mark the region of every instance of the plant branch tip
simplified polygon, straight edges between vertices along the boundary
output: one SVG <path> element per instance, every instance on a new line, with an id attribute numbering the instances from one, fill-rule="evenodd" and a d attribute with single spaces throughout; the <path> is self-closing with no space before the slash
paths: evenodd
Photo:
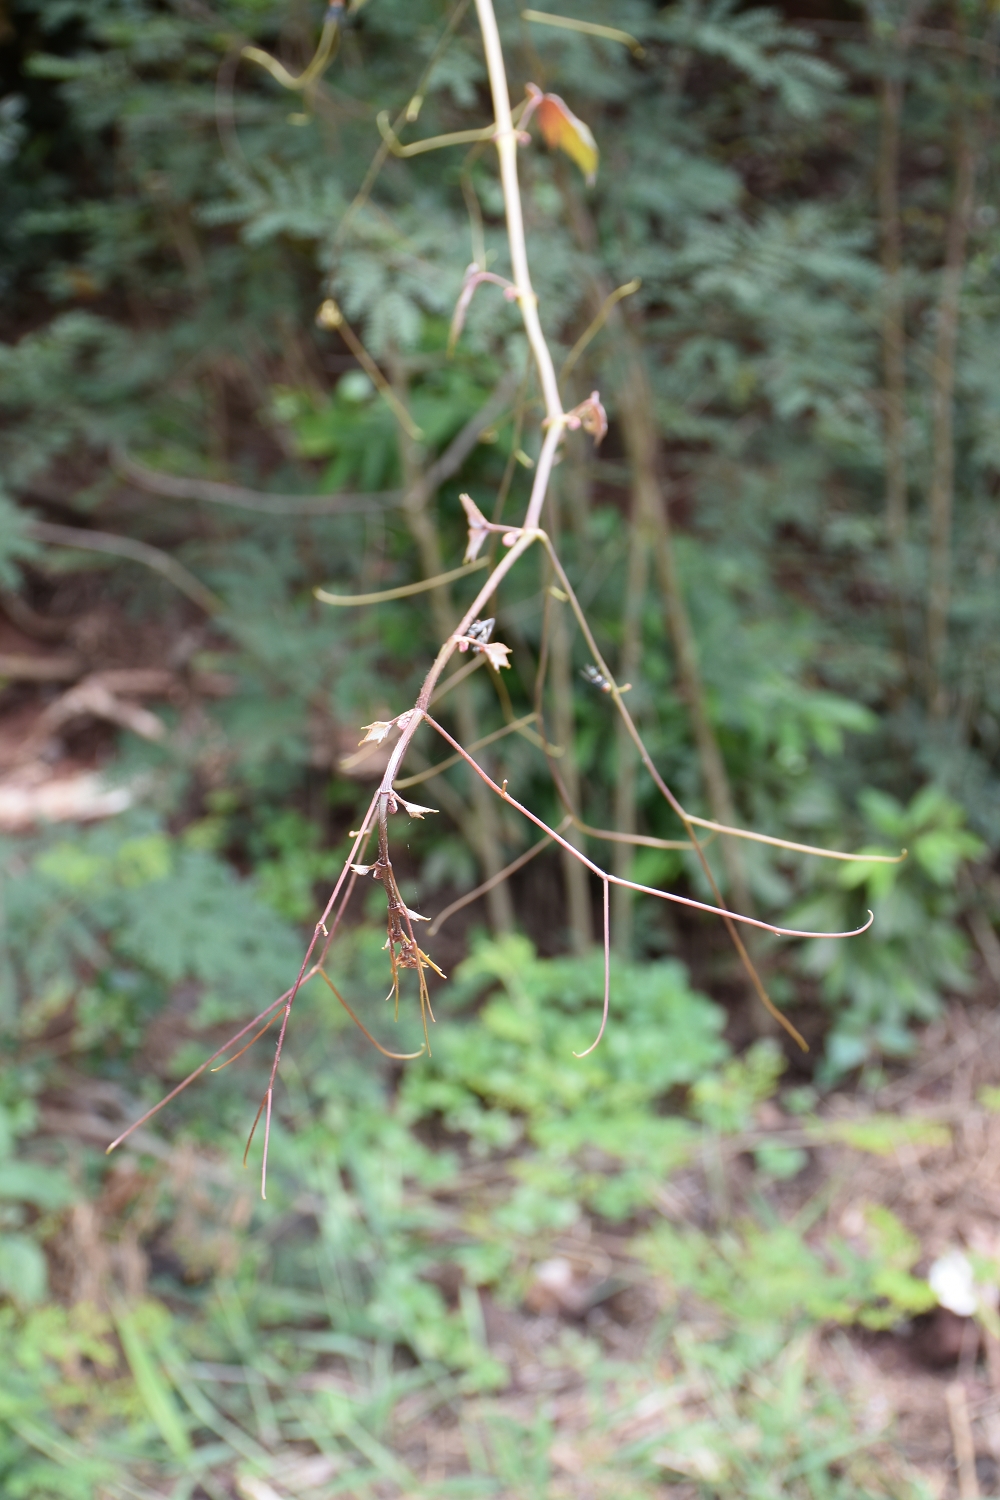
<path id="1" fill-rule="evenodd" d="M 560 371 L 560 380 L 564 379 L 575 366 L 582 354 L 605 323 L 614 306 L 625 297 L 632 295 L 642 287 L 641 279 L 637 276 L 608 295 L 599 311 L 569 352 Z"/>
<path id="2" fill-rule="evenodd" d="M 482 558 L 430 578 L 391 589 L 360 595 L 342 595 L 332 593 L 320 587 L 316 587 L 313 592 L 316 599 L 324 604 L 342 607 L 360 607 L 398 600 L 445 586 L 488 566 L 488 559 Z"/>
<path id="3" fill-rule="evenodd" d="M 646 56 L 646 50 L 634 35 L 623 30 L 601 24 L 525 8 L 521 13 L 522 19 L 537 24 L 562 29 L 572 30 L 606 40 L 614 41 L 626 46 L 637 60 L 642 59 Z"/>

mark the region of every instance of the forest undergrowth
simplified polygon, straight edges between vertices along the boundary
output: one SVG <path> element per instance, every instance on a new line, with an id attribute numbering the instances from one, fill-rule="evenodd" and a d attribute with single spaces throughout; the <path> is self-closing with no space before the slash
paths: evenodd
<path id="1" fill-rule="evenodd" d="M 1000 1492 L 1000 1200 L 1000 1036 L 990 1010 L 1000 978 L 997 411 L 996 15 L 984 5 L 761 10 L 724 3 L 580 2 L 550 13 L 468 0 L 354 0 L 350 5 L 14 0 L 0 19 L 0 1038 L 0 1487 L 13 1497 L 640 1496 L 969 1497 Z M 240 1171 L 239 1147 L 259 1105 L 267 1176 Z"/>

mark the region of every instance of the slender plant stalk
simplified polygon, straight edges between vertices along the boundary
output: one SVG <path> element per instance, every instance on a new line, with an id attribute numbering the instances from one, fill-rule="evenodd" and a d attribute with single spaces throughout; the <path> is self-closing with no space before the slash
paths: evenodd
<path id="1" fill-rule="evenodd" d="M 729 779 L 711 720 L 699 663 L 695 635 L 683 593 L 666 495 L 659 474 L 659 443 L 652 392 L 644 364 L 632 334 L 616 306 L 608 320 L 613 327 L 621 316 L 620 342 L 626 362 L 621 413 L 622 426 L 633 475 L 633 513 L 654 540 L 656 570 L 673 648 L 680 691 L 690 716 L 705 793 L 715 821 L 732 827 L 737 821 Z M 734 905 L 742 912 L 752 913 L 752 903 L 741 851 L 730 839 L 722 838 L 721 854 Z M 755 1024 L 761 1032 L 772 1028 L 761 985 L 739 939 L 735 939 L 760 1005 L 754 1004 Z M 692 840 L 701 863 L 721 903 L 705 857 L 692 832 Z"/>
<path id="2" fill-rule="evenodd" d="M 621 683 L 632 683 L 638 679 L 642 653 L 642 622 L 649 577 L 649 557 L 655 543 L 646 509 L 640 509 L 641 490 L 633 485 L 633 504 L 630 525 L 619 669 Z M 637 833 L 637 788 L 639 764 L 624 721 L 620 717 L 616 720 L 614 827 L 629 836 Z M 633 897 L 627 886 L 616 885 L 612 899 L 612 920 L 614 948 L 625 960 L 632 955 Z M 634 847 L 623 841 L 615 845 L 612 864 L 614 874 L 626 880 L 631 878 L 635 855 Z"/>
<path id="3" fill-rule="evenodd" d="M 484 45 L 496 124 L 495 139 L 499 160 L 514 284 L 526 332 L 539 376 L 546 412 L 547 432 L 537 464 L 524 525 L 528 529 L 538 528 L 552 466 L 561 436 L 564 414 L 552 357 L 540 323 L 537 298 L 531 282 L 524 230 L 517 162 L 518 137 L 512 122 L 506 71 L 492 0 L 475 0 Z"/>
<path id="4" fill-rule="evenodd" d="M 929 576 L 927 610 L 927 699 L 929 712 L 936 720 L 946 716 L 949 697 L 944 677 L 951 587 L 951 533 L 954 487 L 954 393 L 961 290 L 964 277 L 967 244 L 972 212 L 975 174 L 975 155 L 970 124 L 962 115 L 957 126 L 954 190 L 947 232 L 945 263 L 942 271 L 933 366 L 932 411 L 932 467 L 928 498 L 929 542 Z"/>
<path id="5" fill-rule="evenodd" d="M 572 665 L 572 638 L 564 604 L 550 595 L 546 603 L 551 671 L 554 740 L 567 751 L 559 763 L 558 774 L 568 805 L 575 810 L 580 807 L 580 778 L 574 750 L 576 743 Z M 574 951 L 581 953 L 589 948 L 594 938 L 588 873 L 577 857 L 564 848 L 560 848 L 566 897 L 569 933 Z M 585 850 L 585 838 L 572 824 L 565 834 L 567 841 L 577 850 Z M 556 489 L 549 498 L 553 532 L 557 534 L 560 520 Z"/>
<path id="6" fill-rule="evenodd" d="M 699 666 L 695 636 L 681 587 L 667 502 L 660 477 L 660 444 L 652 389 L 637 341 L 611 286 L 598 271 L 591 274 L 590 303 L 595 317 L 603 314 L 614 341 L 621 390 L 620 419 L 632 475 L 631 520 L 633 528 L 641 527 L 652 545 L 668 631 L 673 646 L 680 693 L 690 714 L 704 790 L 715 822 L 732 826 L 736 823 L 734 803 L 726 769 L 710 717 Z M 598 254 L 598 236 L 592 217 L 563 173 L 563 197 L 580 246 L 591 256 Z M 744 864 L 738 847 L 723 838 L 722 857 L 735 903 L 742 911 L 752 909 Z M 635 816 L 623 801 L 618 813 L 627 821 Z"/>
<path id="7" fill-rule="evenodd" d="M 905 552 L 908 529 L 907 471 L 905 445 L 906 348 L 902 272 L 902 240 L 899 191 L 900 149 L 900 127 L 904 87 L 902 71 L 906 42 L 905 33 L 899 44 L 888 54 L 881 90 L 881 123 L 878 160 L 878 193 L 883 284 L 882 343 L 884 377 L 885 503 L 885 524 L 897 604 L 901 608 L 904 591 Z M 900 641 L 905 650 L 905 633 Z"/>
<path id="8" fill-rule="evenodd" d="M 400 426 L 399 441 L 405 488 L 403 511 L 420 555 L 422 569 L 426 578 L 436 577 L 445 571 L 440 538 L 430 507 L 433 495 L 422 471 L 418 447 L 408 430 Z M 478 777 L 472 777 L 471 791 L 474 817 L 466 821 L 465 834 L 469 833 L 487 881 L 493 880 L 507 864 L 503 852 L 496 803 Z M 469 744 L 482 738 L 471 684 L 462 681 L 454 690 L 454 708 L 462 742 Z M 485 896 L 491 925 L 496 932 L 511 932 L 516 925 L 509 883 L 499 881 L 489 886 Z M 454 617 L 449 588 L 445 585 L 431 592 L 432 617 L 437 638 L 444 639 L 450 634 Z M 405 405 L 407 397 L 404 374 L 400 360 L 394 362 L 394 383 L 398 397 Z"/>

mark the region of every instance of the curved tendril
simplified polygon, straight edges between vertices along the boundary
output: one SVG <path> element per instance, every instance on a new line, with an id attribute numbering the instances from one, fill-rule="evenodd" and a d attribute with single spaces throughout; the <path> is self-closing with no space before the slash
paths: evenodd
<path id="1" fill-rule="evenodd" d="M 366 606 L 396 600 L 444 586 L 467 575 L 480 570 L 488 565 L 488 560 L 484 558 L 418 582 L 378 592 L 358 595 L 337 595 L 318 587 L 314 589 L 314 597 L 325 604 L 343 607 Z"/>
<path id="2" fill-rule="evenodd" d="M 209 1069 L 213 1074 L 222 1071 L 240 1058 L 247 1051 L 267 1032 L 277 1019 L 277 1010 L 255 1036 L 230 1058 L 216 1067 Z"/>
<path id="3" fill-rule="evenodd" d="M 613 291 L 605 300 L 598 313 L 571 349 L 560 370 L 560 380 L 564 379 L 573 368 L 586 348 L 603 326 L 612 309 L 620 300 L 633 294 L 641 288 L 641 279 L 637 277 Z"/>
<path id="4" fill-rule="evenodd" d="M 266 1100 L 265 1127 L 261 1173 L 261 1198 L 266 1201 L 266 1180 L 268 1160 L 273 1097 L 273 1085 L 267 1089 Z"/>
<path id="5" fill-rule="evenodd" d="M 381 1045 L 368 1030 L 336 987 L 324 970 L 320 969 L 318 973 L 330 989 L 346 1012 L 373 1046 L 383 1055 L 392 1060 L 413 1060 L 423 1055 L 425 1050 L 423 1046 L 417 1052 L 402 1054 L 390 1051 Z"/>
<path id="6" fill-rule="evenodd" d="M 905 848 L 896 856 L 872 853 L 855 853 L 832 850 L 823 847 L 803 844 L 773 836 L 722 824 L 687 813 L 687 821 L 699 827 L 708 829 L 714 833 L 736 837 L 773 846 L 795 852 L 803 853 L 823 858 L 852 862 L 895 864 L 905 861 L 909 854 Z"/>
<path id="7" fill-rule="evenodd" d="M 798 938 L 816 938 L 845 939 L 863 934 L 875 920 L 870 910 L 866 923 L 856 929 L 832 932 L 819 932 L 783 927 L 671 892 L 639 884 L 607 873 L 516 799 L 511 793 L 498 786 L 453 737 L 425 711 L 423 716 L 426 723 L 436 730 L 446 742 L 452 746 L 492 790 L 568 851 L 596 876 L 617 885 L 764 930 L 778 936 Z"/>
<path id="8" fill-rule="evenodd" d="M 249 1133 L 243 1157 L 243 1167 L 246 1168 L 249 1150 L 259 1121 L 268 1099 L 270 1092 L 269 1088 L 265 1093 L 257 1112 Z"/>
<path id="9" fill-rule="evenodd" d="M 609 906 L 609 883 L 606 878 L 603 883 L 604 952 L 604 965 L 605 975 L 602 1019 L 597 1036 L 592 1044 L 582 1052 L 572 1054 L 579 1059 L 582 1059 L 590 1055 L 597 1047 L 602 1039 L 608 1019 L 610 988 L 610 929 Z"/>
<path id="10" fill-rule="evenodd" d="M 324 24 L 314 57 L 298 77 L 290 74 L 279 61 L 263 50 L 253 46 L 242 47 L 241 55 L 249 61 L 255 62 L 267 70 L 282 87 L 290 91 L 304 92 L 317 82 L 334 57 L 339 39 L 339 20 L 333 17 Z"/>
<path id="11" fill-rule="evenodd" d="M 136 1120 L 124 1131 L 110 1143 L 106 1150 L 106 1154 L 110 1154 L 134 1132 L 159 1112 L 209 1068 L 213 1062 L 244 1036 L 265 1017 L 276 1011 L 285 1004 L 291 991 L 286 991 L 225 1043 L 214 1053 L 194 1070 L 152 1107 Z"/>

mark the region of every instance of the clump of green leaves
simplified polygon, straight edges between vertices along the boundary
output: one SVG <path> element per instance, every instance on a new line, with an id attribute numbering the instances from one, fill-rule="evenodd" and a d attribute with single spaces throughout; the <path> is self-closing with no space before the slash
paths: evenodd
<path id="1" fill-rule="evenodd" d="M 456 992 L 468 999 L 485 992 L 487 997 L 471 1023 L 451 1018 L 434 1033 L 432 1059 L 405 1075 L 402 1104 L 410 1119 L 438 1116 L 448 1129 L 469 1136 L 477 1150 L 512 1146 L 522 1138 L 540 1151 L 548 1175 L 534 1189 L 551 1204 L 553 1195 L 569 1207 L 582 1199 L 612 1217 L 626 1216 L 646 1199 L 664 1173 L 686 1158 L 694 1140 L 694 1126 L 677 1111 L 661 1113 L 656 1107 L 713 1071 L 729 1051 L 721 1037 L 724 1013 L 706 997 L 691 989 L 684 968 L 675 960 L 615 967 L 611 1006 L 612 1022 L 600 1048 L 579 1059 L 593 1011 L 600 1006 L 604 988 L 603 958 L 599 952 L 577 959 L 540 960 L 526 938 L 482 940 L 455 973 Z M 533 1196 L 529 1183 L 522 1198 Z"/>
<path id="2" fill-rule="evenodd" d="M 969 943 L 957 920 L 963 901 L 956 879 L 965 864 L 983 857 L 984 842 L 968 828 L 963 808 L 939 787 L 930 784 L 905 805 L 889 794 L 868 789 L 858 799 L 866 823 L 879 839 L 909 850 L 907 860 L 899 864 L 846 864 L 824 875 L 828 889 L 796 910 L 796 920 L 808 925 L 851 919 L 851 915 L 871 908 L 876 918 L 870 931 L 856 945 L 839 945 L 820 939 L 806 943 L 800 962 L 801 972 L 819 979 L 823 996 L 834 1012 L 834 1025 L 827 1043 L 827 1075 L 837 1076 L 876 1056 L 891 1058 L 909 1055 L 914 1045 L 912 1022 L 929 1020 L 940 1011 L 943 994 L 969 989 Z"/>

